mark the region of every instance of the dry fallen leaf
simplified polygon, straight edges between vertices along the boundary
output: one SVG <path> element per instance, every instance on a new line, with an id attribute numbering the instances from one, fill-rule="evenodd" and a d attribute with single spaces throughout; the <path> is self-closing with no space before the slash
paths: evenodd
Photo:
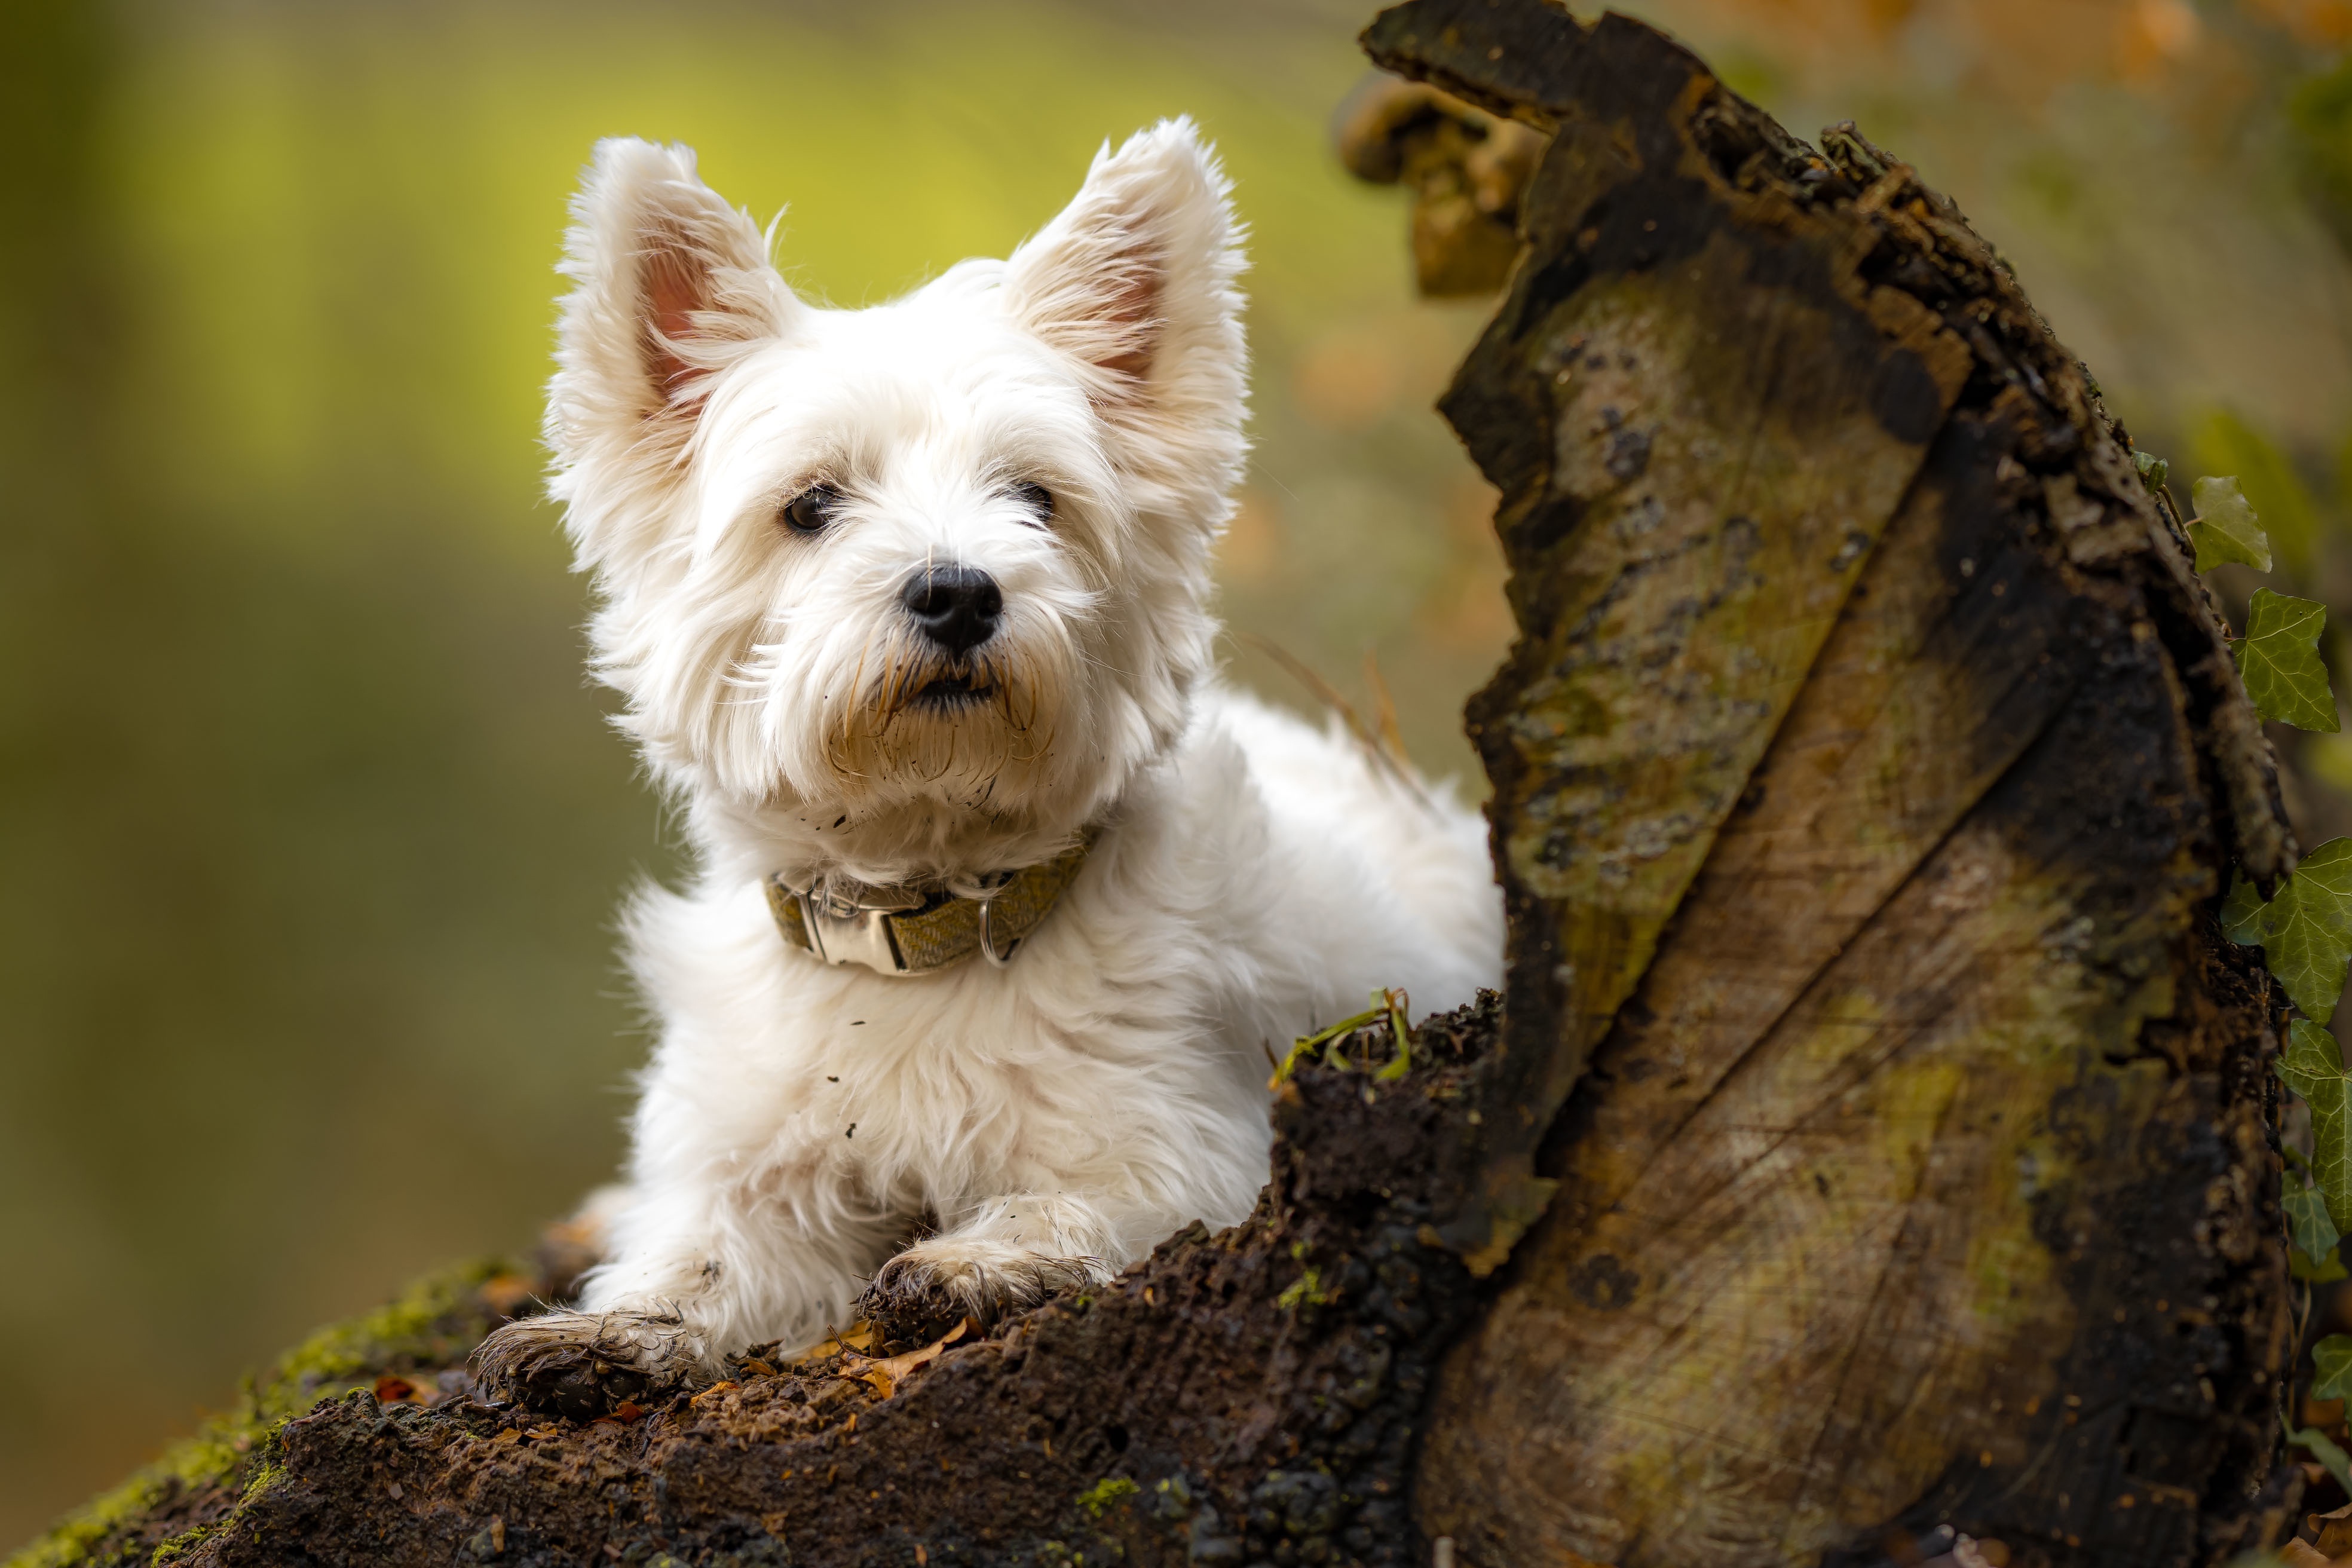
<path id="1" fill-rule="evenodd" d="M 532 1282 L 517 1274 L 501 1273 L 485 1281 L 478 1289 L 478 1293 L 485 1305 L 499 1316 L 511 1317 L 533 1296 Z"/>
<path id="2" fill-rule="evenodd" d="M 630 1425 L 642 1417 L 646 1412 L 634 1402 L 625 1400 L 606 1415 L 597 1417 L 595 1424 Z"/>
<path id="3" fill-rule="evenodd" d="M 799 1351 L 785 1354 L 779 1346 L 776 1360 L 789 1366 L 799 1366 L 840 1355 L 846 1352 L 866 1352 L 874 1346 L 874 1331 L 869 1324 L 858 1320 L 847 1331 L 831 1331 L 822 1340 Z"/>
<path id="4" fill-rule="evenodd" d="M 503 1447 L 510 1445 L 520 1440 L 521 1434 L 518 1428 L 510 1426 L 502 1429 L 489 1439 L 492 1446 Z"/>
<path id="5" fill-rule="evenodd" d="M 709 1386 L 690 1397 L 688 1404 L 697 1408 L 700 1408 L 704 1402 L 741 1386 L 734 1380 L 725 1380 Z"/>
<path id="6" fill-rule="evenodd" d="M 2329 1513 L 2307 1515 L 2305 1522 L 2315 1537 L 2315 1550 L 2323 1556 L 2331 1559 L 2352 1555 L 2352 1504 Z"/>
<path id="7" fill-rule="evenodd" d="M 916 1371 L 938 1358 L 949 1345 L 964 1337 L 972 1329 L 971 1319 L 963 1318 L 940 1339 L 925 1347 L 894 1357 L 872 1359 L 852 1353 L 845 1356 L 844 1374 L 867 1383 L 885 1399 L 891 1397 L 896 1388 Z"/>
<path id="8" fill-rule="evenodd" d="M 373 1385 L 374 1395 L 380 1404 L 404 1403 L 420 1406 L 430 1406 L 442 1396 L 437 1381 L 428 1378 L 420 1379 L 387 1373 L 378 1376 Z"/>
<path id="9" fill-rule="evenodd" d="M 2283 1544 L 2278 1552 L 2279 1561 L 2288 1568 L 2334 1568 L 2330 1559 L 2299 1539 L 2291 1539 Z"/>

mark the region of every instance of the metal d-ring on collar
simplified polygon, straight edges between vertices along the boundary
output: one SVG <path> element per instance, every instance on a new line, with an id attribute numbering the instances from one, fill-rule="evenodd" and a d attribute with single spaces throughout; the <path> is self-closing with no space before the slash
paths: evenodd
<path id="1" fill-rule="evenodd" d="M 979 952 L 990 966 L 1000 970 L 1009 967 L 1012 952 L 1017 948 L 1021 939 L 1016 938 L 1002 955 L 997 950 L 992 933 L 992 913 L 996 896 L 1009 878 L 999 879 L 985 895 L 974 900 L 977 907 L 977 931 Z"/>

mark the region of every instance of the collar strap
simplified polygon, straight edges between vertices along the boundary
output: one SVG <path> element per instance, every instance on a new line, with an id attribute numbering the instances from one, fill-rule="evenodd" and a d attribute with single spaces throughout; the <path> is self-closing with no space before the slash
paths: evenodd
<path id="1" fill-rule="evenodd" d="M 941 888 L 879 887 L 821 879 L 806 889 L 795 888 L 779 873 L 764 884 L 771 910 L 786 942 L 833 964 L 860 964 L 886 975 L 905 976 L 941 971 L 979 953 L 993 967 L 1006 967 L 1026 937 L 1044 922 L 1082 868 L 1099 834 L 1089 826 L 1072 847 L 1054 859 L 998 876 L 980 897 L 964 897 Z"/>

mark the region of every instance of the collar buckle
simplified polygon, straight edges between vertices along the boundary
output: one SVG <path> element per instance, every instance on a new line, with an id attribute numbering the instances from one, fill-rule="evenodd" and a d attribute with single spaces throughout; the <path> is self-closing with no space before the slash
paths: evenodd
<path id="1" fill-rule="evenodd" d="M 795 887 L 781 874 L 769 878 L 765 889 L 772 917 L 787 942 L 832 965 L 856 964 L 887 976 L 907 976 L 935 973 L 968 959 L 976 952 L 991 968 L 1005 969 L 1082 868 L 1100 831 L 1090 826 L 1055 859 L 1016 870 L 994 873 L 958 888 L 876 887 L 844 879 L 820 878 L 805 888 Z"/>
<path id="2" fill-rule="evenodd" d="M 810 949 L 821 959 L 831 964 L 858 964 L 884 974 L 903 975 L 912 973 L 892 934 L 891 917 L 924 907 L 925 899 L 904 889 L 878 889 L 824 879 L 808 889 L 788 889 L 797 902 Z"/>

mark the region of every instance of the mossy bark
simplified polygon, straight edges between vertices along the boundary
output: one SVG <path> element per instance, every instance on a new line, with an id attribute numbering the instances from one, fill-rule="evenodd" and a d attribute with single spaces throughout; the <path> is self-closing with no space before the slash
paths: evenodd
<path id="1" fill-rule="evenodd" d="M 1551 138 L 1528 190 L 1511 290 L 1444 407 L 1495 483 L 1521 642 L 1470 717 L 1495 784 L 1494 836 L 1511 918 L 1507 998 L 1432 1024 L 1403 1081 L 1308 1064 L 1279 1097 L 1275 1178 L 1254 1218 L 1220 1237 L 1192 1231 L 1092 1296 L 1054 1302 L 884 1390 L 855 1356 L 744 1369 L 719 1389 L 583 1424 L 478 1405 L 461 1363 L 484 1331 L 560 1281 L 479 1268 L 292 1356 L 242 1410 L 16 1560 L 17 1568 L 84 1563 L 1420 1563 L 1443 1534 L 1461 1563 L 1678 1567 L 1918 1563 L 1969 1533 L 2025 1564 L 2211 1564 L 2278 1536 L 2295 1499 L 2273 1437 L 2288 1321 L 2270 1082 L 2277 1016 L 2269 983 L 2210 919 L 2230 863 L 2267 880 L 2293 864 L 2264 746 L 2180 541 L 2151 507 L 2093 386 L 1954 207 L 1848 130 L 1799 144 L 1657 32 L 1615 16 L 1588 27 L 1538 0 L 1414 0 L 1367 34 L 1376 60 Z"/>
<path id="2" fill-rule="evenodd" d="M 1196 1226 L 1097 1294 L 1049 1303 L 989 1341 L 954 1347 L 886 1396 L 858 1358 L 830 1355 L 794 1366 L 745 1365 L 737 1382 L 585 1424 L 481 1405 L 469 1397 L 465 1354 L 506 1310 L 529 1310 L 524 1287 L 554 1283 L 478 1269 L 436 1283 L 395 1314 L 333 1333 L 290 1357 L 247 1415 L 207 1434 L 12 1563 L 11 1568 L 118 1564 L 631 1563 L 756 1564 L 1417 1563 L 1425 1557 L 1407 1511 L 1415 1427 L 1437 1360 L 1467 1321 L 1475 1289 L 1466 1268 L 1421 1237 L 1433 1217 L 1464 1201 L 1498 1011 L 1493 1001 L 1423 1026 L 1416 1068 L 1400 1082 L 1374 1079 L 1391 1046 L 1379 1030 L 1340 1045 L 1362 1070 L 1305 1065 L 1278 1098 L 1276 1175 L 1251 1222 L 1214 1237 Z"/>

